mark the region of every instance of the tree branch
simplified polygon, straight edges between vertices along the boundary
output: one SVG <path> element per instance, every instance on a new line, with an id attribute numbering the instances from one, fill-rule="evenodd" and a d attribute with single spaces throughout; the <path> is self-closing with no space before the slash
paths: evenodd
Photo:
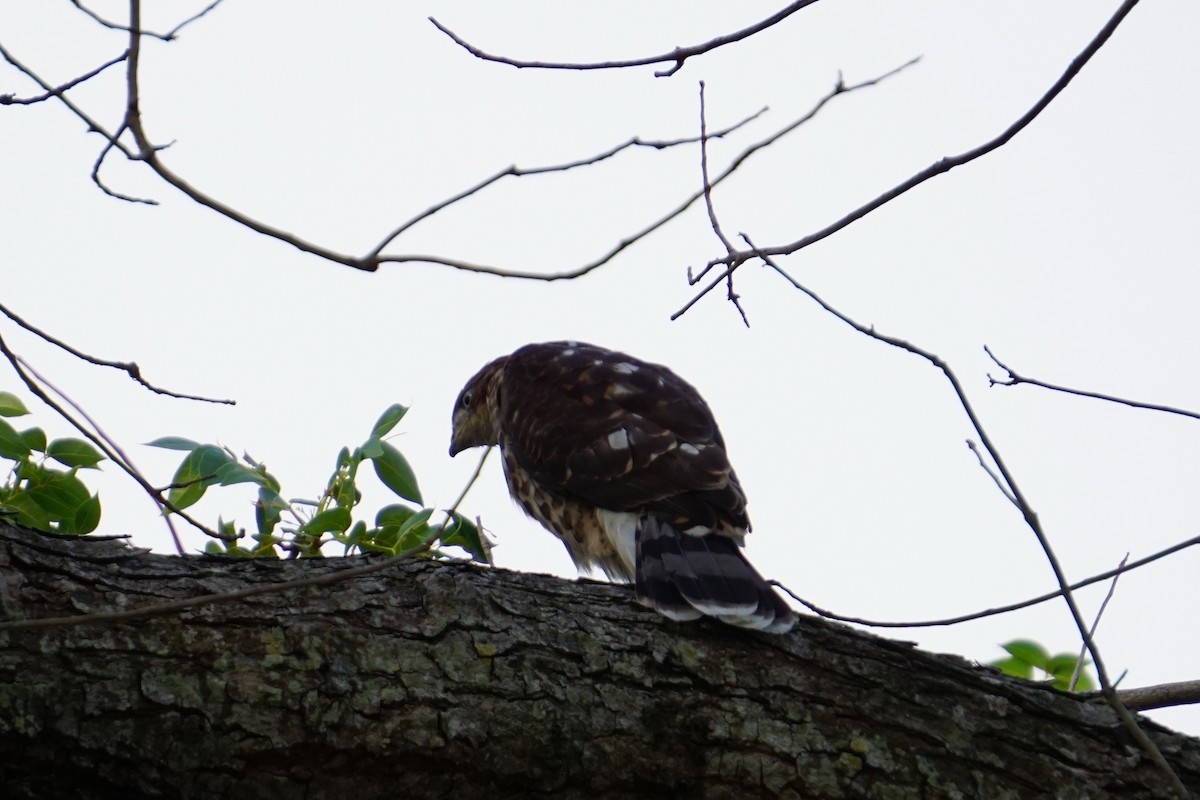
<path id="1" fill-rule="evenodd" d="M 143 379 L 138 363 L 113 361 L 92 356 L 77 349 L 26 321 L 0 302 L 0 312 L 19 326 L 49 343 L 56 346 L 77 358 L 93 365 L 110 367 L 127 373 L 131 379 L 154 393 L 176 398 L 218 404 L 236 405 L 236 401 L 229 399 L 217 399 L 194 395 L 179 393 L 158 387 Z"/>
<path id="2" fill-rule="evenodd" d="M 216 8 L 224 0 L 215 0 L 199 12 L 179 23 L 166 33 L 162 34 L 143 30 L 139 31 L 139 35 L 159 39 L 163 41 L 172 41 L 183 28 L 200 19 Z M 81 0 L 69 0 L 75 7 L 103 27 L 112 30 L 129 32 L 131 28 L 108 20 L 98 14 L 82 4 Z"/>
<path id="3" fill-rule="evenodd" d="M 725 265 L 725 270 L 669 318 L 676 320 L 715 288 L 743 263 L 762 255 L 773 257 L 793 254 L 838 232 L 921 184 L 956 167 L 964 165 L 1001 147 L 1032 122 L 1063 90 L 1101 48 L 1139 0 L 1125 0 L 1099 32 L 1044 95 L 1025 113 L 995 138 L 957 156 L 945 157 L 827 226 L 791 243 L 752 250 L 738 251 L 708 262 L 710 267 Z"/>
<path id="4" fill-rule="evenodd" d="M 777 581 L 770 582 L 814 613 L 831 620 L 870 627 L 899 629 L 931 627 L 945 627 L 1012 612 L 1044 603 L 1062 597 L 1062 588 L 1022 601 L 948 618 L 920 621 L 884 621 L 840 614 L 820 606 L 800 596 Z M 1068 589 L 1074 591 L 1147 565 L 1183 550 L 1200 544 L 1200 536 L 1195 536 L 1126 565 L 1100 573 L 1071 584 Z"/>
<path id="5" fill-rule="evenodd" d="M 1081 613 L 1063 569 L 1034 509 L 1024 495 L 990 437 L 984 429 L 955 374 L 946 362 L 937 355 L 901 339 L 883 334 L 860 324 L 831 306 L 780 268 L 767 254 L 759 251 L 760 257 L 795 288 L 811 298 L 827 312 L 864 335 L 923 358 L 942 372 L 949 382 L 961 405 L 1008 490 L 1005 495 L 1012 499 L 1043 550 L 1076 626 L 1091 658 L 1105 697 L 1134 739 L 1168 777 L 1176 794 L 1186 800 L 1190 795 L 1175 771 L 1120 699 L 1108 674 L 1099 650 Z M 754 244 L 746 235 L 741 234 L 748 246 L 754 248 Z"/>
<path id="6" fill-rule="evenodd" d="M 988 377 L 990 386 L 1012 386 L 1027 384 L 1058 392 L 1081 397 L 1085 397 L 1137 408 L 1158 411 L 1200 420 L 1200 413 L 1166 405 L 1147 403 L 1095 392 L 1074 389 L 1023 376 L 1017 373 L 997 358 L 985 344 L 984 350 L 997 366 L 1005 370 L 1008 377 L 1004 379 L 995 379 L 989 373 Z"/>
<path id="7" fill-rule="evenodd" d="M 125 60 L 127 56 L 127 51 L 89 72 L 84 74 L 56 87 L 49 89 L 42 94 L 29 98 L 17 98 L 10 94 L 0 94 L 0 105 L 30 105 L 40 103 L 55 97 L 59 97 L 69 90 L 98 75 L 110 67 Z M 4 57 L 12 63 L 6 52 Z"/>
<path id="8" fill-rule="evenodd" d="M 779 23 L 796 12 L 816 2 L 818 0 L 797 0 L 764 20 L 742 29 L 690 47 L 678 47 L 668 53 L 632 59 L 597 62 L 552 62 L 519 60 L 488 53 L 466 41 L 432 17 L 428 19 L 436 28 L 476 58 L 519 68 L 566 70 L 572 71 L 618 69 L 664 63 L 674 63 L 671 68 L 654 72 L 655 77 L 665 77 L 673 75 L 681 69 L 688 58 L 707 53 L 729 44 L 744 40 Z"/>

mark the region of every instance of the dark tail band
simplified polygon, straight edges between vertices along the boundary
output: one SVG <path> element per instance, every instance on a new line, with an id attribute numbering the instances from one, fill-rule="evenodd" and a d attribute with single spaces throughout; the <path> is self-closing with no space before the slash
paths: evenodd
<path id="1" fill-rule="evenodd" d="M 737 542 L 730 537 L 717 534 L 697 535 L 682 533 L 666 522 L 652 516 L 641 519 L 638 529 L 635 586 L 638 600 L 674 620 L 693 620 L 705 614 L 729 624 L 774 633 L 790 631 L 796 621 L 795 614 L 745 558 Z"/>

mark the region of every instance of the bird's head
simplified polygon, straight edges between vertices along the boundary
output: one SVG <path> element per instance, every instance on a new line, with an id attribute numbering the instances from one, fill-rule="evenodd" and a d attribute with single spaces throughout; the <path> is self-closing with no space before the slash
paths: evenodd
<path id="1" fill-rule="evenodd" d="M 463 450 L 478 446 L 499 444 L 500 432 L 500 387 L 505 357 L 501 357 L 486 365 L 468 381 L 457 397 L 452 416 L 452 434 L 449 452 L 452 457 Z"/>

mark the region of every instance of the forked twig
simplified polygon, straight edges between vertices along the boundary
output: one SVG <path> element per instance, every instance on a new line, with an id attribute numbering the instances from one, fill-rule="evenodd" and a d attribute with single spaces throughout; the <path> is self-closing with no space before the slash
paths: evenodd
<path id="1" fill-rule="evenodd" d="M 672 320 L 677 319 L 726 279 L 727 275 L 747 261 L 766 255 L 770 257 L 793 254 L 840 231 L 921 184 L 956 167 L 964 165 L 1001 147 L 1032 122 L 1070 83 L 1092 57 L 1097 53 L 1139 0 L 1125 0 L 1104 26 L 1054 83 L 1034 104 L 1029 110 L 994 138 L 970 150 L 955 156 L 945 157 L 823 228 L 788 244 L 764 247 L 757 251 L 743 250 L 710 261 L 710 266 L 724 266 L 725 270 L 691 299 L 687 304 L 670 316 Z"/>

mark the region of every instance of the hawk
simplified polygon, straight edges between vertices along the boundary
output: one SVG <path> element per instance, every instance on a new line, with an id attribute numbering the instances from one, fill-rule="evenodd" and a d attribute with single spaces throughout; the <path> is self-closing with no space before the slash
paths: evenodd
<path id="1" fill-rule="evenodd" d="M 691 620 L 707 614 L 734 625 L 776 633 L 790 631 L 797 617 L 742 555 L 743 538 L 750 530 L 745 495 L 728 460 L 722 435 L 708 406 L 695 388 L 664 366 L 644 362 L 626 354 L 583 343 L 563 341 L 528 345 L 488 363 L 464 385 L 454 407 L 450 455 L 481 445 L 499 445 L 510 493 L 523 509 L 562 541 L 579 570 L 601 569 L 609 578 L 634 583 L 637 600 L 674 620 Z"/>

